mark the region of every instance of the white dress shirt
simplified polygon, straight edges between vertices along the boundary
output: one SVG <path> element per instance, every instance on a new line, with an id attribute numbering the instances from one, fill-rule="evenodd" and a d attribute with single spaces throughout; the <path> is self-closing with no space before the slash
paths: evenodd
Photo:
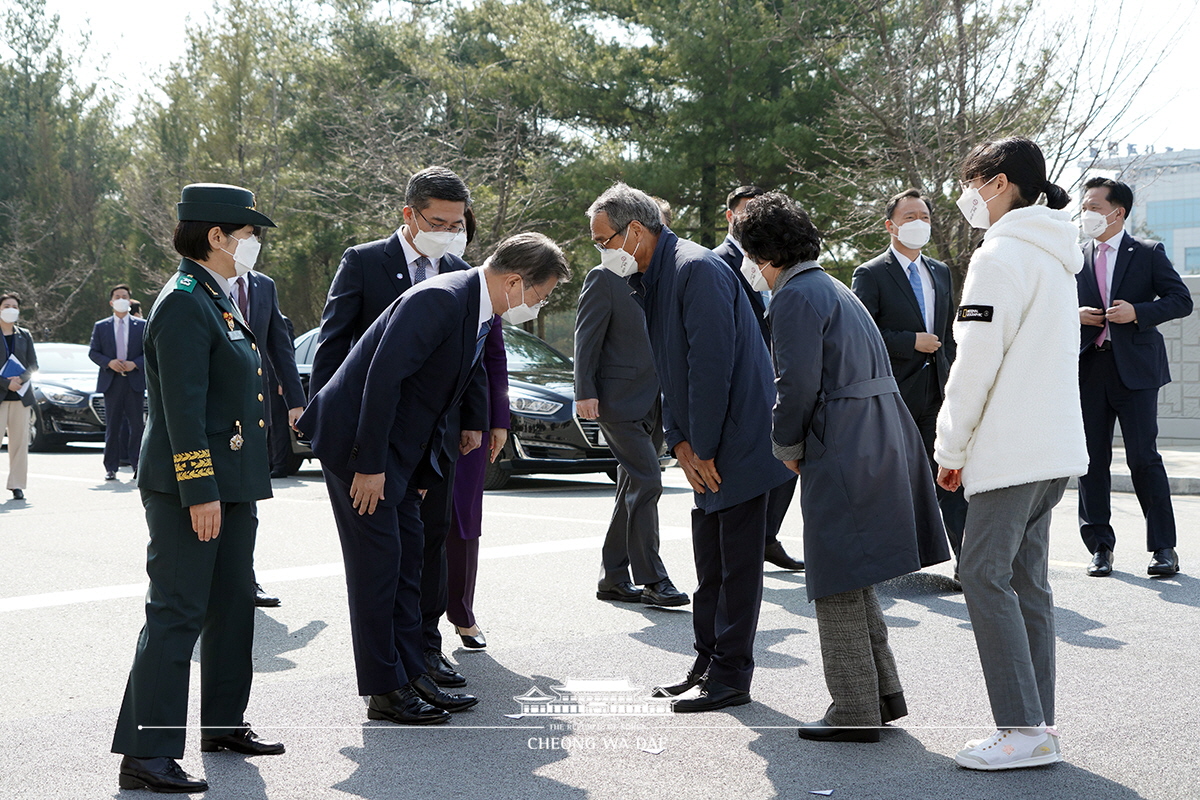
<path id="1" fill-rule="evenodd" d="M 926 332 L 933 333 L 936 295 L 932 274 L 920 253 L 914 262 L 892 246 L 891 251 L 905 273 L 907 279 L 909 272 L 909 266 L 912 262 L 917 264 L 918 272 L 922 284 L 924 307 L 924 319 Z"/>

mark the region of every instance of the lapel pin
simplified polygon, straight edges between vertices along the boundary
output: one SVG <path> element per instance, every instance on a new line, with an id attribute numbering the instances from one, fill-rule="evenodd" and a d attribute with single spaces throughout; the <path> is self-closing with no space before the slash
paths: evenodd
<path id="1" fill-rule="evenodd" d="M 403 277 L 402 273 L 398 273 L 400 272 L 396 273 L 396 278 L 401 280 L 404 278 Z"/>

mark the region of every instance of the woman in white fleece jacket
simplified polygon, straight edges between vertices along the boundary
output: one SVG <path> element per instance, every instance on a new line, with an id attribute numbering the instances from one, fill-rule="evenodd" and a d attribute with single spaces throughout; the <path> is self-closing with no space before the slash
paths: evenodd
<path id="1" fill-rule="evenodd" d="M 972 741 L 955 757 L 960 766 L 995 771 L 1061 761 L 1054 721 L 1055 641 L 1053 600 L 1048 580 L 1048 548 L 1051 511 L 1063 495 L 1068 477 L 1084 474 L 1088 465 L 1078 388 L 1078 306 L 1075 274 L 1083 267 L 1077 229 L 1066 212 L 1067 192 L 1047 180 L 1044 157 L 1037 145 L 1027 139 L 1013 138 L 980 145 L 965 158 L 961 169 L 964 191 L 958 205 L 973 227 L 989 229 L 971 261 L 953 331 L 958 350 L 937 424 L 935 458 L 940 467 L 938 483 L 951 492 L 961 483 L 970 502 L 958 571 L 975 635 L 997 731 L 987 739 Z"/>

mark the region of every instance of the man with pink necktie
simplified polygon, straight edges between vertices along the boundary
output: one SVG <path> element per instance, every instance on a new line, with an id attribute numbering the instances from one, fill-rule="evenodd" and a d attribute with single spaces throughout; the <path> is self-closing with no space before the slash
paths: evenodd
<path id="1" fill-rule="evenodd" d="M 1093 557 L 1086 574 L 1096 577 L 1111 575 L 1116 538 L 1110 522 L 1111 459 L 1114 423 L 1119 421 L 1134 489 L 1146 521 L 1147 550 L 1153 554 L 1147 571 L 1150 576 L 1170 576 L 1179 572 L 1175 523 L 1166 471 L 1156 447 L 1158 389 L 1171 381 L 1164 341 L 1156 326 L 1192 313 L 1193 299 L 1159 242 L 1137 238 L 1123 231 L 1134 200 L 1130 186 L 1104 177 L 1086 181 L 1080 225 L 1087 240 L 1083 246 L 1085 263 L 1077 278 L 1081 326 L 1080 395 L 1089 459 L 1089 472 L 1079 479 L 1080 534 Z"/>

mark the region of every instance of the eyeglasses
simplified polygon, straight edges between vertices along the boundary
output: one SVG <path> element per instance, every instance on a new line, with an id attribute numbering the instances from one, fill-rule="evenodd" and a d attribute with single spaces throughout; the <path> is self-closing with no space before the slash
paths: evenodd
<path id="1" fill-rule="evenodd" d="M 461 233 L 465 231 L 465 226 L 461 223 L 453 225 L 439 224 L 434 223 L 424 216 L 420 210 L 414 207 L 415 213 L 430 226 L 431 231 L 438 232 Z"/>
<path id="2" fill-rule="evenodd" d="M 608 248 L 607 246 L 610 241 L 625 230 L 625 227 L 621 230 L 616 232 L 609 237 L 598 243 L 593 242 L 593 246 L 600 252 L 602 253 Z"/>
<path id="3" fill-rule="evenodd" d="M 532 285 L 530 287 L 538 299 L 539 302 L 535 304 L 535 307 L 542 307 L 547 303 L 552 292 L 547 294 L 544 298 L 538 293 L 536 286 Z"/>

